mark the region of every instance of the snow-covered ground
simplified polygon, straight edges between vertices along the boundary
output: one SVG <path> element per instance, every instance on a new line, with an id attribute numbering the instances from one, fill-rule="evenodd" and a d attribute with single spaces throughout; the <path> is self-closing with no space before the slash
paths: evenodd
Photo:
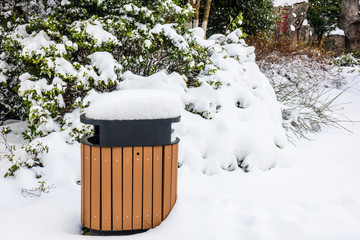
<path id="1" fill-rule="evenodd" d="M 44 164 L 57 158 L 61 158 L 60 164 L 75 168 L 74 175 L 61 170 L 68 169 L 55 164 L 48 168 L 46 174 L 51 177 L 47 184 L 56 184 L 49 192 L 39 197 L 24 197 L 21 193 L 21 188 L 30 188 L 36 184 L 37 180 L 26 175 L 33 175 L 32 171 L 21 171 L 15 179 L 7 178 L 0 178 L 0 240 L 83 239 L 182 239 L 242 239 L 251 240 L 255 239 L 274 240 L 342 239 L 351 240 L 360 240 L 360 122 L 343 123 L 350 132 L 340 129 L 324 129 L 321 133 L 310 136 L 312 141 L 304 140 L 297 142 L 297 147 L 288 147 L 283 151 L 277 166 L 268 171 L 257 170 L 247 173 L 238 168 L 232 172 L 224 171 L 209 176 L 194 170 L 187 164 L 179 169 L 179 183 L 177 203 L 168 218 L 158 227 L 144 233 L 128 236 L 113 236 L 101 237 L 81 235 L 80 212 L 80 185 L 74 184 L 79 178 L 80 152 L 74 147 L 70 147 L 60 139 L 50 139 L 63 151 L 50 154 L 46 157 Z M 345 103 L 343 113 L 352 120 L 360 120 L 360 74 L 357 70 L 348 76 L 348 80 L 353 86 L 338 99 L 338 103 Z M 79 159 L 78 164 L 73 166 L 75 159 Z M 14 137 L 9 141 L 17 141 Z"/>

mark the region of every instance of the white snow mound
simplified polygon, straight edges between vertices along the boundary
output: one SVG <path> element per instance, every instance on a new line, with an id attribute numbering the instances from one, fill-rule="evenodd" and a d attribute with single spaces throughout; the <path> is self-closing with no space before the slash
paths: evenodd
<path id="1" fill-rule="evenodd" d="M 308 0 L 274 0 L 273 2 L 274 6 L 291 6 L 295 4 L 304 2 L 308 2 Z"/>
<path id="2" fill-rule="evenodd" d="M 198 79 L 202 86 L 196 87 L 187 87 L 182 76 L 176 73 L 168 74 L 163 70 L 146 78 L 126 71 L 122 76 L 122 80 L 119 84 L 119 89 L 159 89 L 175 93 L 180 97 L 185 107 L 181 113 L 181 122 L 173 125 L 176 135 L 180 138 L 179 159 L 179 166 L 186 165 L 197 171 L 210 175 L 226 170 L 230 171 L 235 170 L 239 166 L 250 171 L 267 170 L 279 165 L 279 155 L 288 143 L 282 125 L 282 118 L 279 104 L 269 81 L 260 71 L 255 62 L 254 48 L 248 46 L 241 40 L 234 42 L 226 36 L 221 36 L 207 40 L 201 38 L 197 39 L 202 45 L 209 46 L 208 50 L 211 56 L 212 63 L 219 69 L 213 74 L 200 74 Z M 233 42 L 228 44 L 223 41 Z M 223 42 L 222 47 L 218 44 Z"/>
<path id="3" fill-rule="evenodd" d="M 123 90 L 115 92 L 102 94 L 98 99 L 91 103 L 85 114 L 87 118 L 103 120 L 129 120 L 152 119 L 159 119 L 172 118 L 180 116 L 183 105 L 181 101 L 177 95 L 173 93 L 159 90 L 147 89 L 135 89 L 131 90 Z"/>

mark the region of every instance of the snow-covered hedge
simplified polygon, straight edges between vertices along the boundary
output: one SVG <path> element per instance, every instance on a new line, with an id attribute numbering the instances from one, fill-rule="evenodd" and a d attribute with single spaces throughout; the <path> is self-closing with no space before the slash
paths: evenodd
<path id="1" fill-rule="evenodd" d="M 32 14 L 19 16 L 1 27 L 1 47 L 0 78 L 2 87 L 17 86 L 12 93 L 18 99 L 16 103 L 8 101 L 9 107 L 24 113 L 29 124 L 27 129 L 22 133 L 27 142 L 20 151 L 29 153 L 25 157 L 12 162 L 10 166 L 43 166 L 40 156 L 52 150 L 47 148 L 47 136 L 60 133 L 69 144 L 76 143 L 83 135 L 91 133 L 91 128 L 78 122 L 80 113 L 102 94 L 123 89 L 144 88 L 160 89 L 173 92 L 179 95 L 183 102 L 182 122 L 175 128 L 181 140 L 180 165 L 188 164 L 199 170 L 210 174 L 220 169 L 233 170 L 238 166 L 246 170 L 259 169 L 265 170 L 274 166 L 279 149 L 284 147 L 286 140 L 281 124 L 281 112 L 274 93 L 266 77 L 261 73 L 255 62 L 254 49 L 245 44 L 240 30 L 236 30 L 228 35 L 215 35 L 204 41 L 204 33 L 201 29 L 187 30 L 183 27 L 193 11 L 190 7 L 181 8 L 169 0 L 155 0 L 151 5 L 145 6 L 132 1 L 111 0 L 107 1 L 87 0 L 69 1 L 63 0 L 39 1 L 23 1 L 24 6 L 32 9 Z M 11 1 L 7 1 L 9 10 L 8 17 L 13 15 Z M 39 150 L 36 156 L 31 155 L 32 149 Z M 8 175 L 15 174 L 10 171 Z"/>

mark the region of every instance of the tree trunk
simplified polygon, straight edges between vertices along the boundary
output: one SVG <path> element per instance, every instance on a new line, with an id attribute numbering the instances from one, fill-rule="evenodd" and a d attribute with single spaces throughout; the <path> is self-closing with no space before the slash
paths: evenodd
<path id="1" fill-rule="evenodd" d="M 199 16 L 200 4 L 200 0 L 196 0 L 196 11 L 195 18 L 193 24 L 193 28 L 195 28 L 199 26 Z"/>
<path id="2" fill-rule="evenodd" d="M 198 27 L 199 23 L 199 14 L 200 4 L 200 0 L 189 0 L 191 5 L 195 10 L 196 11 L 195 14 L 194 18 L 190 19 L 190 21 L 188 25 L 187 23 L 187 28 L 193 28 Z"/>
<path id="3" fill-rule="evenodd" d="M 206 38 L 206 34 L 208 22 L 210 12 L 211 4 L 211 0 L 206 0 L 205 10 L 202 23 L 202 27 L 204 31 L 205 35 L 205 39 Z"/>

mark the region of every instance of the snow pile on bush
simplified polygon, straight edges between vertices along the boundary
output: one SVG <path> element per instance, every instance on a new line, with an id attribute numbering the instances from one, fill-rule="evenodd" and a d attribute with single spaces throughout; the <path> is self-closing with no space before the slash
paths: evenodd
<path id="1" fill-rule="evenodd" d="M 175 73 L 168 75 L 164 72 L 160 72 L 152 76 L 146 78 L 127 72 L 123 76 L 125 80 L 119 84 L 120 89 L 145 88 L 150 88 L 168 90 L 176 93 L 180 96 L 184 103 L 185 110 L 182 111 L 182 122 L 176 125 L 176 132 L 181 140 L 179 165 L 188 164 L 206 173 L 210 174 L 220 169 L 235 170 L 238 166 L 247 170 L 256 169 L 267 170 L 275 165 L 277 151 L 286 145 L 286 141 L 281 124 L 281 112 L 273 90 L 265 76 L 261 74 L 258 67 L 254 62 L 253 48 L 245 45 L 244 41 L 228 44 L 226 42 L 240 32 L 237 31 L 227 37 L 218 35 L 212 37 L 208 40 L 203 40 L 203 34 L 196 36 L 201 45 L 208 46 L 212 63 L 219 69 L 213 74 L 199 74 L 199 80 L 200 86 L 189 88 L 185 85 L 183 77 Z M 195 29 L 195 33 L 201 33 L 201 29 Z"/>
<path id="2" fill-rule="evenodd" d="M 217 34 L 204 41 L 204 33 L 200 28 L 189 31 L 183 27 L 192 13 L 191 8 L 180 8 L 169 0 L 158 0 L 149 6 L 137 6 L 133 3 L 125 4 L 120 1 L 91 1 L 69 2 L 65 6 L 54 0 L 58 5 L 47 12 L 47 17 L 30 19 L 28 24 L 11 23 L 1 31 L 8 32 L 0 40 L 4 50 L 1 59 L 5 63 L 0 70 L 1 75 L 7 82 L 18 85 L 18 94 L 23 102 L 21 109 L 25 111 L 29 128 L 21 133 L 27 141 L 19 151 L 19 156 L 25 152 L 27 157 L 13 158 L 6 174 L 12 176 L 19 167 L 43 167 L 45 157 L 57 149 L 50 139 L 62 138 L 73 147 L 79 147 L 78 140 L 92 131 L 90 127 L 79 122 L 79 115 L 98 98 L 108 92 L 129 89 L 159 89 L 175 93 L 181 98 L 183 107 L 181 123 L 176 125 L 176 131 L 181 140 L 179 165 L 187 164 L 207 174 L 211 174 L 222 170 L 235 170 L 238 166 L 247 171 L 259 169 L 266 170 L 276 165 L 277 155 L 286 144 L 286 139 L 281 123 L 281 112 L 273 90 L 267 78 L 261 73 L 255 62 L 254 48 L 247 46 L 241 38 L 242 34 L 238 29 L 226 36 Z M 46 160 L 49 165 L 54 164 Z"/>
<path id="3" fill-rule="evenodd" d="M 295 4 L 306 2 L 308 2 L 308 0 L 274 0 L 274 6 L 291 6 Z"/>
<path id="4" fill-rule="evenodd" d="M 318 132 L 323 128 L 328 126 L 341 127 L 340 122 L 344 118 L 335 113 L 341 108 L 333 103 L 338 96 L 329 96 L 329 92 L 333 89 L 343 87 L 345 83 L 341 70 L 327 59 L 313 52 L 311 54 L 290 52 L 286 53 L 274 52 L 257 62 L 264 73 L 269 79 L 275 91 L 277 98 L 281 102 L 281 106 L 283 121 L 283 126 L 287 131 L 288 138 L 307 138 L 306 134 L 312 132 Z"/>

